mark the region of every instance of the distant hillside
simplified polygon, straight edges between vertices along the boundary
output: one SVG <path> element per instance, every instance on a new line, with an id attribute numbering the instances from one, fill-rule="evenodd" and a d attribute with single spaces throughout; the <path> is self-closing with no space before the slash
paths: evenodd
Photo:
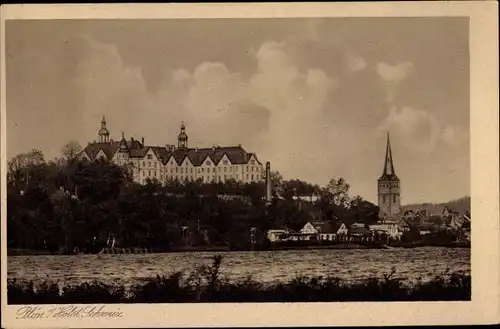
<path id="1" fill-rule="evenodd" d="M 471 197 L 467 196 L 458 199 L 443 203 L 435 204 L 431 203 L 415 204 L 406 205 L 402 206 L 403 211 L 409 210 L 426 209 L 428 214 L 440 214 L 445 206 L 446 206 L 453 211 L 457 211 L 461 215 L 465 213 L 466 211 L 470 211 L 470 203 Z"/>

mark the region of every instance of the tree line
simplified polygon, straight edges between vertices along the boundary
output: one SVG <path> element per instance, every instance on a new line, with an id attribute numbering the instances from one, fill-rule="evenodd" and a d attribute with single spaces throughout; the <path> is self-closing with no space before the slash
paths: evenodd
<path id="1" fill-rule="evenodd" d="M 243 184 L 232 180 L 215 183 L 169 181 L 163 184 L 151 179 L 146 185 L 135 184 L 128 169 L 105 161 L 90 162 L 79 160 L 77 156 L 81 149 L 77 142 L 71 142 L 63 147 L 60 158 L 46 161 L 41 150 L 35 150 L 15 156 L 8 162 L 7 189 L 7 241 L 9 248 L 31 249 L 56 251 L 77 249 L 89 252 L 98 250 L 114 239 L 117 246 L 167 250 L 185 246 L 221 246 L 244 249 L 250 244 L 250 231 L 256 232 L 257 243 L 264 243 L 266 231 L 273 228 L 284 228 L 298 230 L 307 222 L 313 220 L 341 220 L 347 223 L 358 221 L 368 222 L 377 220 L 378 207 L 358 196 L 349 197 L 349 185 L 343 178 L 333 178 L 323 187 L 296 179 L 287 181 L 277 172 L 272 172 L 273 199 L 270 205 L 265 204 L 265 182 Z M 299 196 L 316 196 L 310 202 L 300 201 Z"/>

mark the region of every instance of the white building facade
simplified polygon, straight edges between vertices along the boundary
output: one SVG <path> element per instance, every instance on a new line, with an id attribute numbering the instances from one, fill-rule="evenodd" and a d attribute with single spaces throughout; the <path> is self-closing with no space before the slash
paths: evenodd
<path id="1" fill-rule="evenodd" d="M 260 182 L 264 180 L 264 167 L 255 154 L 246 151 L 241 145 L 225 147 L 214 146 L 210 148 L 189 148 L 185 125 L 182 123 L 177 145 L 155 146 L 145 146 L 143 138 L 141 142 L 132 138 L 127 140 L 123 134 L 120 142 L 109 140 L 109 132 L 106 127 L 106 121 L 104 116 L 98 134 L 99 142 L 89 143 L 79 155 L 80 159 L 89 161 L 106 160 L 129 168 L 136 183 L 144 184 L 149 180 L 156 180 L 164 184 L 169 181 L 177 180 L 182 182 L 189 181 L 200 181 L 204 183 L 221 182 L 232 180 L 242 183 Z"/>

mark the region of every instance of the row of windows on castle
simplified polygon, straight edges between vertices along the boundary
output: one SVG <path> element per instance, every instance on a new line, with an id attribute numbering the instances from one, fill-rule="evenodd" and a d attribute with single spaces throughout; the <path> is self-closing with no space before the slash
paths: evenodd
<path id="1" fill-rule="evenodd" d="M 134 162 L 129 160 L 128 164 L 133 168 L 134 180 L 145 183 L 147 179 L 172 180 L 177 179 L 182 181 L 189 180 L 193 181 L 199 179 L 205 182 L 223 182 L 229 179 L 234 179 L 238 181 L 254 182 L 262 180 L 263 170 L 262 166 L 253 159 L 249 161 L 249 164 L 243 165 L 232 165 L 229 160 L 223 160 L 217 165 L 209 160 L 205 161 L 206 167 L 200 167 L 196 168 L 192 166 L 186 161 L 183 166 L 179 166 L 173 159 L 164 167 L 160 160 L 154 159 L 153 154 L 147 154 L 147 160 L 138 159 Z M 127 156 L 121 157 L 118 154 L 118 162 L 122 164 L 127 164 Z"/>

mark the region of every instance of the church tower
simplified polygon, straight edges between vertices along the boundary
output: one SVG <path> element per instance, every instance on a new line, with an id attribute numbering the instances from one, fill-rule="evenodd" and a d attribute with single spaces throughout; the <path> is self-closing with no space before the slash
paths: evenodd
<path id="1" fill-rule="evenodd" d="M 400 181 L 395 173 L 390 143 L 389 134 L 387 134 L 387 139 L 386 152 L 383 172 L 381 176 L 378 180 L 378 195 L 379 217 L 385 218 L 385 217 L 399 214 L 401 205 L 400 194 Z"/>
<path id="2" fill-rule="evenodd" d="M 104 115 L 101 122 L 101 128 L 98 133 L 99 141 L 101 143 L 108 143 L 109 141 L 109 135 L 110 135 L 108 130 L 106 127 L 106 121 Z"/>

